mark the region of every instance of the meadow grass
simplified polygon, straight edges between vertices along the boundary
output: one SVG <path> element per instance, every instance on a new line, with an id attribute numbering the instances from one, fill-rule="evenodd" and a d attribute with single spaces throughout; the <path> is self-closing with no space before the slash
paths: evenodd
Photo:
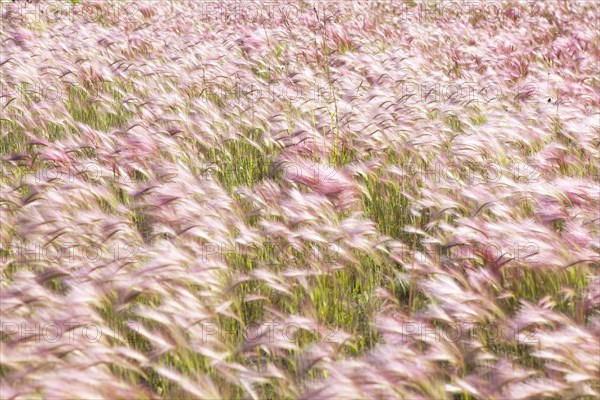
<path id="1" fill-rule="evenodd" d="M 3 324 L 0 378 L 10 398 L 82 397 L 165 398 L 349 398 L 420 397 L 465 399 L 502 398 L 592 398 L 599 393 L 598 366 L 593 363 L 599 320 L 597 229 L 598 141 L 585 118 L 593 117 L 584 97 L 555 109 L 502 97 L 502 104 L 432 101 L 409 106 L 399 89 L 408 74 L 423 83 L 438 73 L 452 82 L 489 68 L 507 84 L 531 78 L 540 85 L 574 47 L 597 59 L 598 34 L 579 37 L 557 26 L 590 19 L 588 6 L 544 5 L 545 25 L 528 22 L 530 42 L 522 42 L 518 34 L 478 16 L 454 15 L 462 24 L 445 23 L 444 40 L 429 41 L 426 21 L 414 20 L 415 37 L 399 34 L 392 18 L 398 4 L 370 5 L 361 11 L 353 2 L 339 6 L 346 19 L 303 8 L 297 34 L 284 19 L 276 29 L 213 21 L 220 30 L 212 31 L 191 11 L 176 1 L 172 5 L 140 3 L 138 20 L 124 22 L 115 14 L 81 25 L 89 54 L 79 48 L 55 48 L 85 85 L 64 84 L 63 97 L 51 103 L 24 86 L 2 105 L 0 155 L 2 159 L 0 248 L 3 322 L 44 320 L 90 322 L 124 335 L 104 335 L 102 341 L 53 344 L 41 341 L 28 348 Z M 214 77 L 226 76 L 257 88 L 309 76 L 312 83 L 333 92 L 330 98 L 240 102 L 237 96 L 192 85 L 208 72 Z M 29 72 L 16 52 L 45 52 L 32 40 L 53 31 L 63 41 L 72 40 L 68 26 L 51 22 L 24 34 L 16 21 L 1 30 L 17 72 L 3 71 L 4 76 L 23 81 Z M 97 244 L 103 256 L 51 259 L 5 246 L 36 241 L 45 245 L 60 243 Z M 489 58 L 497 52 L 510 53 L 502 42 L 491 51 L 473 40 L 472 53 L 462 52 L 459 37 L 476 35 L 480 42 L 499 29 L 514 41 L 515 60 L 502 64 Z M 443 330 L 462 323 L 475 326 L 473 337 L 431 342 L 405 326 Z M 565 99 L 598 87 L 582 79 L 592 68 L 583 62 L 577 67 L 567 66 Z M 493 333 L 495 328 L 509 329 L 518 322 L 521 335 L 536 332 L 535 343 Z M 284 321 L 284 330 L 248 338 L 249 328 Z M 123 243 L 136 247 L 133 257 L 116 257 L 111 251 Z M 532 57 L 534 36 L 539 46 L 549 46 L 546 58 Z M 515 177 L 513 166 L 524 164 L 537 173 Z M 78 172 L 74 175 L 45 179 L 47 170 Z M 95 81 L 94 74 L 111 70 L 115 79 Z M 101 175 L 77 170 L 92 161 Z M 526 249 L 536 249 L 535 258 L 522 257 Z M 172 22 L 174 8 L 183 21 Z"/>

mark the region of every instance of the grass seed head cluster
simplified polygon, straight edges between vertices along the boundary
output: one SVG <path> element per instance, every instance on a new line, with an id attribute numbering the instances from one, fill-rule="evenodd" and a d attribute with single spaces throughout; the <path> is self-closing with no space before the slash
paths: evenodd
<path id="1" fill-rule="evenodd" d="M 224 398 L 378 399 L 387 398 L 486 399 L 595 398 L 600 395 L 600 306 L 599 63 L 598 2 L 578 1 L 459 3 L 396 1 L 284 1 L 272 3 L 203 1 L 43 1 L 0 3 L 1 76 L 0 283 L 0 397 L 8 399 L 101 398 L 143 399 Z"/>

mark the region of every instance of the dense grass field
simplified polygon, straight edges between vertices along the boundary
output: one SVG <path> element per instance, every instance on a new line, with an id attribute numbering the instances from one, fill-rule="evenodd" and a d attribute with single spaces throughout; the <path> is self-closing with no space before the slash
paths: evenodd
<path id="1" fill-rule="evenodd" d="M 591 399 L 600 397 L 600 63 L 599 3 L 591 1 L 500 2 L 366 1 L 39 1 L 0 2 L 0 129 L 0 399 Z"/>

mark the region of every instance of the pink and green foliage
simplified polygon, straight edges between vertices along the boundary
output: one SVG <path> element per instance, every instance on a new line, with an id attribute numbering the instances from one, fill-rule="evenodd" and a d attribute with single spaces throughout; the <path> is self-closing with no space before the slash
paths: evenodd
<path id="1" fill-rule="evenodd" d="M 37 1 L 0 2 L 1 161 L 0 198 L 0 399 L 230 399 L 234 398 L 369 399 L 590 399 L 600 397 L 600 155 L 599 2 L 579 0 L 536 2 L 446 2 L 395 0 L 241 2 L 181 0 L 157 1 Z"/>

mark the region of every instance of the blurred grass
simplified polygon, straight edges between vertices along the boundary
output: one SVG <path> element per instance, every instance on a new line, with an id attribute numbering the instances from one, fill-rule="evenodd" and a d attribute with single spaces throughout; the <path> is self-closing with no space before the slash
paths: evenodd
<path id="1" fill-rule="evenodd" d="M 230 294 L 233 301 L 232 310 L 237 318 L 223 317 L 217 322 L 224 332 L 233 332 L 226 338 L 232 346 L 242 343 L 244 328 L 263 319 L 265 310 L 259 302 L 245 301 L 249 293 L 266 296 L 270 304 L 290 314 L 298 314 L 310 310 L 319 322 L 334 329 L 342 329 L 354 335 L 356 340 L 343 348 L 344 355 L 357 357 L 378 344 L 379 336 L 372 326 L 374 312 L 380 305 L 372 292 L 382 286 L 396 296 L 400 304 L 408 305 L 410 287 L 394 278 L 396 272 L 405 270 L 388 259 L 380 260 L 366 254 L 357 254 L 360 265 L 311 278 L 309 292 L 298 288 L 285 295 L 274 291 L 262 283 L 253 281 L 238 284 Z M 261 128 L 245 127 L 237 137 L 220 146 L 202 148 L 203 157 L 215 166 L 217 181 L 232 195 L 239 186 L 251 187 L 268 178 L 272 161 L 280 150 L 264 143 Z M 586 288 L 586 270 L 578 268 L 571 268 L 560 273 L 551 273 L 530 268 L 502 274 L 503 288 L 516 296 L 504 301 L 507 313 L 515 312 L 520 299 L 535 302 L 547 296 L 556 301 L 558 310 L 577 320 L 582 319 L 577 301 L 563 295 L 566 288 L 578 295 Z M 412 181 L 392 182 L 369 176 L 364 182 L 366 191 L 362 196 L 361 212 L 375 223 L 380 233 L 420 249 L 419 241 L 403 230 L 409 226 L 423 227 L 428 221 L 426 217 L 416 217 L 410 213 L 410 204 L 403 192 L 416 182 Z M 97 108 L 89 91 L 84 88 L 70 87 L 65 105 L 75 120 L 104 131 L 122 126 L 134 115 L 118 104 L 122 98 L 115 96 L 115 113 Z M 231 398 L 243 398 L 244 391 L 225 382 L 209 363 L 207 358 L 182 348 L 176 350 L 160 356 L 158 361 L 192 377 L 196 371 L 205 373 L 221 385 Z M 226 261 L 232 273 L 250 273 L 255 269 L 267 265 L 274 271 L 280 271 L 285 266 L 306 264 L 301 254 L 295 254 L 291 261 L 265 244 L 250 257 L 238 254 L 229 255 Z M 133 348 L 145 354 L 152 350 L 148 340 L 125 327 L 125 322 L 131 318 L 134 305 L 125 310 L 116 311 L 116 298 L 108 298 L 100 312 L 106 324 L 127 331 L 126 339 Z M 149 386 L 151 390 L 168 398 L 189 398 L 177 386 L 148 368 L 137 374 L 110 366 L 127 380 Z M 18 118 L 17 114 L 1 121 L 0 155 L 5 156 L 27 151 L 24 131 L 10 118 Z M 356 158 L 351 146 L 340 140 L 335 111 L 330 111 L 334 145 L 328 161 L 339 168 Z M 494 353 L 512 357 L 528 366 L 539 367 L 539 362 L 531 357 L 526 349 L 514 344 L 496 343 L 484 337 L 485 346 Z M 250 360 L 257 363 L 266 359 L 291 371 L 297 371 L 292 357 L 260 354 Z M 149 221 L 141 210 L 135 208 L 130 218 L 145 239 L 150 235 Z M 256 389 L 262 398 L 275 398 L 287 390 L 270 383 Z M 50 123 L 43 136 L 53 141 L 72 133 Z M 455 115 L 444 116 L 443 122 L 455 133 L 463 133 L 464 123 Z M 572 144 L 569 138 L 561 134 L 561 124 L 557 119 L 552 126 L 555 134 L 566 145 Z M 298 336 L 298 344 L 305 345 L 318 339 L 309 332 Z M 14 263 L 2 272 L 2 279 L 10 279 L 16 268 L 24 268 Z M 264 80 L 271 80 L 270 72 L 256 67 L 251 71 Z M 416 292 L 412 309 L 420 309 L 427 301 Z M 475 125 L 486 124 L 486 117 L 478 113 L 469 119 Z M 223 108 L 228 99 L 208 94 L 214 103 Z M 161 302 L 143 298 L 138 303 L 159 307 Z M 258 221 L 255 216 L 247 216 L 246 222 L 250 227 Z M 567 165 L 563 172 L 583 175 L 590 171 L 571 171 Z M 532 214 L 531 205 L 523 204 L 524 214 Z M 340 45 L 340 53 L 353 50 L 350 46 Z M 127 195 L 121 194 L 122 203 L 133 202 Z M 315 378 L 321 372 L 311 371 L 306 378 Z M 233 355 L 230 360 L 244 361 L 239 355 Z M 390 162 L 401 165 L 401 160 L 394 158 Z M 14 181 L 18 175 L 2 178 Z M 276 49 L 277 57 L 281 55 L 282 49 Z M 0 365 L 0 377 L 5 368 Z M 597 167 L 589 166 L 597 174 Z M 242 203 L 242 210 L 250 209 Z M 456 396 L 466 400 L 470 396 Z M 153 326 L 146 321 L 144 326 Z"/>

